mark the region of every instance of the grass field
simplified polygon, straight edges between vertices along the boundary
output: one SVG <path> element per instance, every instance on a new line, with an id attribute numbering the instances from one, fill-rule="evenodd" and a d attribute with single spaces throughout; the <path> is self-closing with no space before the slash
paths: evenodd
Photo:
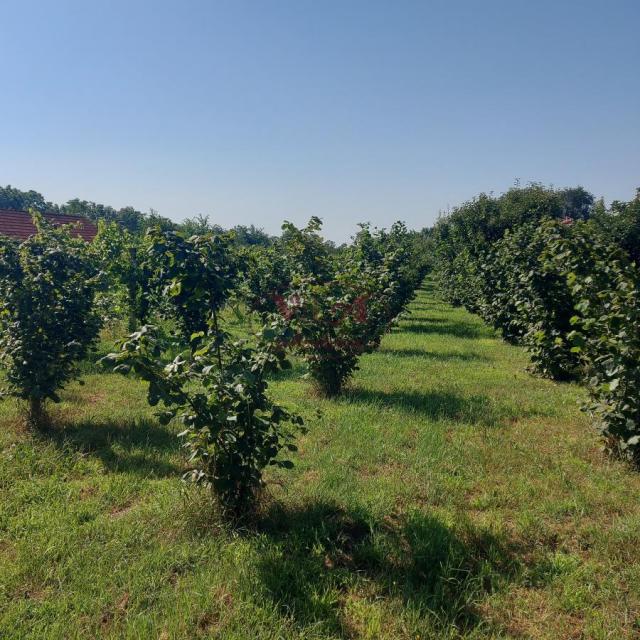
<path id="1" fill-rule="evenodd" d="M 311 394 L 300 367 L 274 381 L 272 389 L 278 399 L 308 418 L 309 433 L 301 440 L 294 470 L 268 473 L 269 489 L 253 525 L 237 532 L 219 522 L 204 492 L 181 484 L 184 461 L 173 429 L 159 426 L 146 402 L 144 384 L 112 374 L 88 374 L 85 386 L 71 385 L 54 411 L 57 427 L 53 436 L 35 437 L 22 431 L 13 403 L 0 404 L 0 638 L 158 638 L 285 639 L 376 638 L 579 638 L 640 638 L 640 474 L 600 453 L 598 438 L 577 406 L 583 392 L 579 387 L 537 379 L 524 372 L 528 360 L 520 349 L 503 344 L 477 318 L 439 302 L 432 290 L 424 289 L 412 305 L 412 314 L 384 339 L 380 351 L 365 358 L 345 397 L 336 401 L 320 401 Z"/>

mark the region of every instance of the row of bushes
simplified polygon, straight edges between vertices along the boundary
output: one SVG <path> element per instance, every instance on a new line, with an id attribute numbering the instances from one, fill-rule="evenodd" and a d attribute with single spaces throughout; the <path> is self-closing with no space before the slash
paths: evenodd
<path id="1" fill-rule="evenodd" d="M 425 273 L 417 258 L 416 237 L 398 222 L 388 232 L 363 226 L 350 245 L 338 252 L 320 237 L 321 223 L 316 217 L 302 230 L 287 222 L 273 247 L 237 247 L 231 235 L 206 232 L 190 236 L 171 230 L 153 228 L 143 238 L 103 223 L 91 246 L 71 237 L 67 230 L 50 226 L 35 213 L 37 234 L 20 244 L 5 238 L 0 246 L 0 355 L 7 382 L 4 392 L 26 401 L 28 422 L 40 429 L 46 425 L 46 401 L 58 401 L 58 390 L 77 375 L 77 365 L 97 343 L 101 325 L 115 316 L 127 319 L 131 332 L 103 362 L 124 374 L 132 372 L 149 382 L 148 401 L 162 408 L 158 415 L 163 423 L 176 418 L 185 427 L 181 435 L 192 465 L 191 479 L 211 485 L 223 507 L 236 513 L 251 505 L 267 465 L 292 466 L 280 452 L 295 449 L 294 435 L 305 427 L 302 418 L 274 402 L 267 393 L 269 373 L 288 367 L 287 352 L 298 353 L 305 362 L 319 394 L 336 396 L 357 367 L 358 357 L 377 348 L 383 335 L 406 306 Z M 245 306 L 261 320 L 261 329 L 252 339 L 238 340 L 225 330 L 226 306 Z"/>
<path id="2" fill-rule="evenodd" d="M 638 265 L 640 234 L 640 192 L 630 203 L 614 202 L 608 210 L 581 188 L 558 190 L 532 185 L 524 188 L 515 188 L 500 197 L 482 195 L 439 220 L 433 231 L 439 277 L 444 295 L 455 304 L 461 304 L 501 331 L 505 340 L 526 346 L 531 355 L 532 369 L 539 374 L 558 380 L 580 380 L 586 383 L 590 396 L 587 408 L 595 418 L 609 449 L 640 461 L 640 312 L 639 308 L 640 272 Z"/>

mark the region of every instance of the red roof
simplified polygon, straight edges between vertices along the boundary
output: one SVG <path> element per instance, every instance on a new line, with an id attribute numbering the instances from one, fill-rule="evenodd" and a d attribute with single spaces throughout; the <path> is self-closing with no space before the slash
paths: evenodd
<path id="1" fill-rule="evenodd" d="M 20 240 L 25 240 L 36 233 L 36 229 L 28 212 L 3 209 L 0 209 L 0 235 L 4 235 L 16 238 Z M 74 225 L 70 231 L 73 236 L 80 237 L 89 242 L 93 240 L 97 233 L 97 227 L 93 222 L 84 217 L 69 215 L 63 215 L 48 213 L 42 214 L 46 220 L 55 225 Z"/>

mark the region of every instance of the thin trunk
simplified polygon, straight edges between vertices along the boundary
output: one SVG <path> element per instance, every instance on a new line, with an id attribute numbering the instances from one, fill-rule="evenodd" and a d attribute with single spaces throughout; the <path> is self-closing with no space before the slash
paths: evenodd
<path id="1" fill-rule="evenodd" d="M 130 247 L 129 252 L 131 264 L 131 271 L 129 276 L 129 280 L 127 284 L 128 292 L 128 304 L 129 308 L 128 329 L 131 334 L 137 329 L 138 321 L 137 287 L 137 282 L 135 276 L 137 272 L 137 252 L 135 247 Z"/>
<path id="2" fill-rule="evenodd" d="M 130 297 L 129 307 L 128 328 L 129 333 L 132 333 L 136 331 L 138 322 L 137 321 L 137 316 L 135 306 L 135 299 L 132 301 Z"/>
<path id="3" fill-rule="evenodd" d="M 38 397 L 31 397 L 29 400 L 29 404 L 27 412 L 27 421 L 30 427 L 39 430 L 45 430 L 48 426 L 48 418 L 44 406 L 44 402 L 42 398 Z"/>
<path id="4" fill-rule="evenodd" d="M 216 345 L 217 356 L 220 372 L 223 369 L 222 364 L 221 349 L 219 337 L 219 331 L 217 313 L 215 309 L 213 311 L 213 321 L 215 333 Z"/>

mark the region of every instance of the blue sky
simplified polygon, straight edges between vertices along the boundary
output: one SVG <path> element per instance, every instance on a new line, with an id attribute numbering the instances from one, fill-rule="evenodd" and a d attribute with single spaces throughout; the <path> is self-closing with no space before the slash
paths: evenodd
<path id="1" fill-rule="evenodd" d="M 301 224 L 313 214 L 324 218 L 326 235 L 339 241 L 349 238 L 359 220 L 385 226 L 400 218 L 416 229 L 431 224 L 439 212 L 482 191 L 503 191 L 517 179 L 565 186 L 580 184 L 606 199 L 630 199 L 640 182 L 640 1 L 485 0 L 376 2 L 316 0 L 93 2 L 3 0 L 0 23 L 0 183 L 38 190 L 59 203 L 75 197 L 157 211 L 176 220 L 202 212 L 224 226 L 253 223 L 275 233 L 284 218 Z"/>

